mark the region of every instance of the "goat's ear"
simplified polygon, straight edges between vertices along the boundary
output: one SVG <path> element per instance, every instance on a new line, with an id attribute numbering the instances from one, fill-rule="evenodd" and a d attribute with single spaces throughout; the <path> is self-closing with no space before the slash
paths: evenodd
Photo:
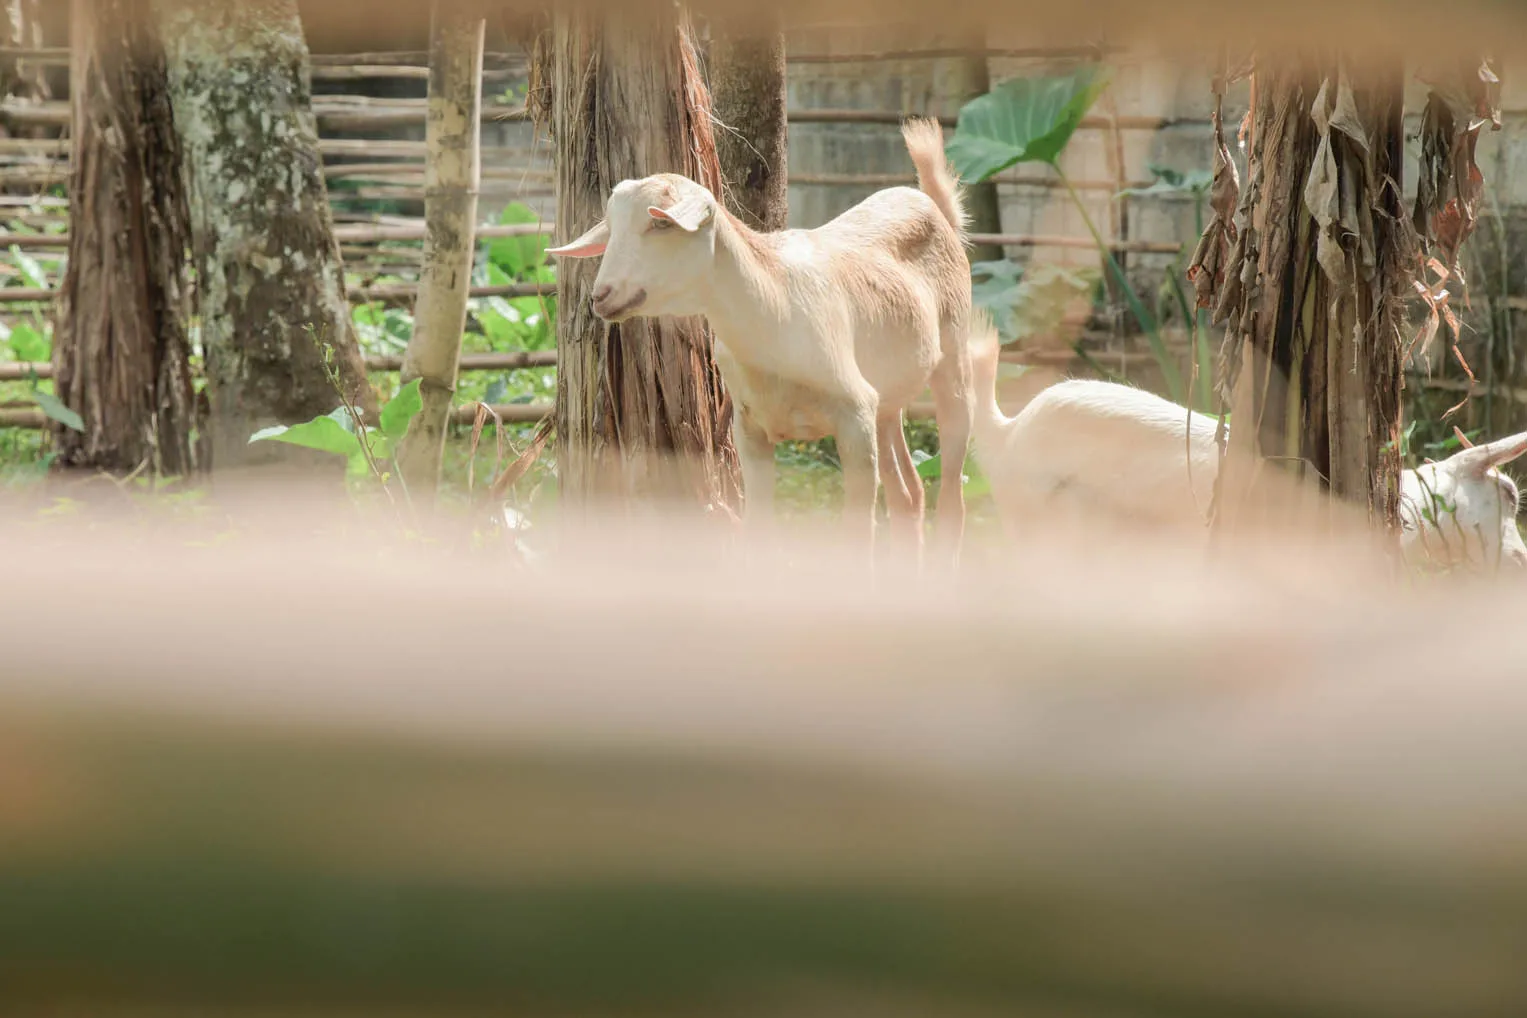
<path id="1" fill-rule="evenodd" d="M 1527 431 L 1482 445 L 1478 445 L 1462 450 L 1450 458 L 1455 468 L 1462 472 L 1483 476 L 1490 469 L 1510 462 L 1527 453 Z"/>
<path id="2" fill-rule="evenodd" d="M 555 257 L 584 258 L 598 257 L 605 252 L 610 238 L 610 229 L 606 220 L 601 220 L 583 235 L 567 244 L 559 247 L 545 249 L 545 254 Z"/>
<path id="3" fill-rule="evenodd" d="M 702 195 L 691 195 L 684 198 L 668 209 L 662 209 L 655 206 L 649 206 L 648 213 L 652 218 L 671 221 L 687 232 L 693 233 L 710 220 L 714 213 L 713 205 Z"/>

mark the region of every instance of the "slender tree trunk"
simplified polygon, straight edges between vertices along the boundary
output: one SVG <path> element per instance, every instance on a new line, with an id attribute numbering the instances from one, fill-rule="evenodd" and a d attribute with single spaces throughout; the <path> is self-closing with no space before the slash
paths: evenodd
<path id="1" fill-rule="evenodd" d="M 181 475 L 193 469 L 191 430 L 193 420 L 184 273 L 188 219 L 162 47 L 147 12 L 147 0 L 74 0 L 72 8 L 72 107 L 71 227 L 67 266 L 56 307 L 54 358 L 57 396 L 83 418 L 84 433 L 57 426 L 54 437 L 65 465 L 127 472 L 146 466 L 158 474 Z"/>
<path id="2" fill-rule="evenodd" d="M 427 231 L 414 331 L 402 365 L 402 383 L 419 378 L 423 406 L 404 444 L 399 467 L 417 503 L 431 503 L 439 480 L 445 435 L 454 392 L 472 268 L 479 178 L 480 107 L 485 22 L 475 0 L 435 0 L 432 11 L 428 110 L 425 218 Z"/>
<path id="3" fill-rule="evenodd" d="M 703 319 L 641 319 L 606 326 L 589 309 L 588 294 L 598 263 L 567 260 L 559 264 L 557 458 L 563 498 L 576 503 L 596 495 L 667 494 L 708 505 L 735 506 L 739 495 L 736 456 L 730 434 L 730 405 L 712 356 L 712 337 Z M 688 19 L 670 3 L 641 0 L 621 10 L 601 6 L 597 11 L 558 6 L 554 14 L 552 112 L 551 123 L 558 165 L 556 228 L 561 241 L 569 240 L 602 216 L 605 199 L 618 181 L 664 171 L 682 173 L 719 192 L 720 173 L 710 122 L 710 97 L 699 71 Z"/>
<path id="4" fill-rule="evenodd" d="M 1344 58 L 1307 56 L 1264 61 L 1258 68 L 1248 186 L 1243 192 L 1237 240 L 1225 271 L 1218 316 L 1227 321 L 1228 385 L 1235 433 L 1254 455 L 1368 509 L 1371 518 L 1392 529 L 1397 524 L 1400 361 L 1403 320 L 1401 301 L 1414 264 L 1414 238 L 1400 192 L 1403 169 L 1403 76 L 1400 63 L 1360 65 Z M 1263 471 L 1242 471 L 1222 495 L 1249 510 Z"/>
<path id="5" fill-rule="evenodd" d="M 966 102 L 991 90 L 989 63 L 984 54 L 939 59 L 934 62 L 934 109 L 929 112 L 939 115 L 956 115 Z M 1001 233 L 1000 206 L 995 182 L 965 185 L 965 203 L 972 233 Z M 980 27 L 940 34 L 931 39 L 924 38 L 919 44 L 934 47 L 963 47 L 979 51 L 986 48 L 986 31 Z M 1005 256 L 1001 245 L 977 245 L 968 252 L 971 262 L 998 260 Z"/>
<path id="6" fill-rule="evenodd" d="M 327 199 L 312 110 L 309 59 L 295 0 L 154 0 L 167 50 L 175 119 L 185 156 L 198 288 L 197 293 L 212 419 L 212 465 L 215 470 L 273 463 L 332 465 L 334 457 L 277 443 L 247 443 L 250 433 L 267 425 L 297 423 L 332 411 L 341 401 L 326 373 L 321 343 L 329 344 L 343 386 L 374 423 L 376 402 L 366 379 L 348 308 L 342 265 Z"/>
<path id="7" fill-rule="evenodd" d="M 725 199 L 730 209 L 752 228 L 772 232 L 788 227 L 788 148 L 785 40 L 773 9 L 748 20 L 735 16 L 713 23 L 709 59 L 718 157 L 725 182 Z"/>

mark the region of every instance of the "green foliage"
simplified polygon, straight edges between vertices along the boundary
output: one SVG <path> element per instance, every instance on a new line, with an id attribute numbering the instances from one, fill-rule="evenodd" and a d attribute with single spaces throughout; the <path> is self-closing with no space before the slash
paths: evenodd
<path id="1" fill-rule="evenodd" d="M 549 235 L 544 233 L 515 237 L 494 238 L 488 245 L 488 261 L 499 268 L 506 276 L 530 282 L 553 282 L 554 273 L 544 253 L 549 245 Z M 506 226 L 516 225 L 527 226 L 541 223 L 540 215 L 522 203 L 515 202 L 507 205 L 499 217 L 498 224 Z"/>
<path id="2" fill-rule="evenodd" d="M 962 473 L 962 488 L 968 500 L 988 495 L 990 491 L 990 485 L 974 456 L 967 455 Z M 917 474 L 926 483 L 936 483 L 942 480 L 942 468 L 941 453 L 930 455 L 914 453 Z"/>
<path id="3" fill-rule="evenodd" d="M 10 329 L 4 339 L 15 360 L 23 362 L 45 363 L 51 360 L 51 340 L 47 334 L 24 323 L 20 323 Z"/>
<path id="4" fill-rule="evenodd" d="M 1109 275 L 1144 332 L 1168 388 L 1169 397 L 1178 403 L 1186 400 L 1179 371 L 1166 348 L 1156 319 L 1139 299 L 1080 198 L 1059 166 L 1059 157 L 1089 109 L 1109 83 L 1107 73 L 1099 65 L 1087 65 L 1066 76 L 1008 79 L 991 92 L 973 99 L 961 109 L 955 135 L 946 145 L 947 155 L 962 179 L 978 183 L 1019 162 L 1042 162 L 1051 166 L 1061 179 L 1095 243 Z"/>
<path id="5" fill-rule="evenodd" d="M 33 398 L 48 417 L 73 430 L 84 433 L 83 421 L 77 413 L 66 406 L 52 393 L 43 391 L 34 383 L 31 392 Z"/>
<path id="6" fill-rule="evenodd" d="M 355 326 L 358 340 L 363 350 L 371 354 L 390 354 L 401 355 L 406 349 L 413 332 L 413 317 L 408 312 L 396 307 L 387 307 L 379 302 L 355 305 L 352 311 L 352 320 Z"/>
<path id="7" fill-rule="evenodd" d="M 946 153 L 961 178 L 971 183 L 983 181 L 999 172 L 1021 162 L 1041 162 L 1054 165 L 1089 109 L 1108 84 L 1107 74 L 1100 65 L 1086 65 L 1070 75 L 1052 77 L 1010 78 L 995 89 L 966 103 L 959 113 L 956 132 L 946 145 Z"/>
<path id="8" fill-rule="evenodd" d="M 1143 188 L 1126 188 L 1117 193 L 1116 198 L 1131 196 L 1146 196 L 1175 193 L 1185 193 L 1206 197 L 1212 185 L 1212 171 L 1197 169 L 1184 172 L 1155 164 L 1147 164 L 1147 169 L 1156 178 L 1150 186 Z"/>
<path id="9" fill-rule="evenodd" d="M 1092 270 L 1055 264 L 1030 263 L 1026 268 L 1009 259 L 974 263 L 971 267 L 973 276 L 972 301 L 991 316 L 1003 343 L 1054 332 L 1060 328 L 1067 308 L 1080 297 L 1085 297 L 1097 283 L 1097 274 Z"/>
<path id="10" fill-rule="evenodd" d="M 29 287 L 40 289 L 49 289 L 49 284 L 46 274 L 38 261 L 25 253 L 18 245 L 12 244 L 9 249 L 12 261 L 17 267 L 22 277 Z"/>
<path id="11" fill-rule="evenodd" d="M 351 474 L 363 474 L 372 470 L 374 463 L 392 458 L 397 444 L 404 437 L 411 422 L 423 407 L 419 391 L 420 380 L 416 379 L 404 386 L 381 410 L 378 428 L 372 429 L 362 423 L 358 429 L 348 406 L 341 406 L 327 415 L 294 426 L 276 426 L 262 429 L 250 437 L 249 442 L 276 441 L 346 456 Z"/>

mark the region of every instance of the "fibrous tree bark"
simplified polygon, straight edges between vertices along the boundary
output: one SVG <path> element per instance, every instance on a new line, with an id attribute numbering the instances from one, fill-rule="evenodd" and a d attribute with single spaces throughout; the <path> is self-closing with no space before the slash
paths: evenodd
<path id="1" fill-rule="evenodd" d="M 1279 466 L 1343 499 L 1365 507 L 1373 520 L 1393 530 L 1397 524 L 1403 300 L 1417 265 L 1415 235 L 1402 204 L 1403 73 L 1400 61 L 1362 63 L 1332 53 L 1260 59 L 1251 118 L 1247 181 L 1234 222 L 1227 222 L 1223 189 L 1216 187 L 1216 214 L 1190 271 L 1204 304 L 1216 303 L 1215 320 L 1227 326 L 1218 395 L 1232 410 L 1235 438 L 1247 453 L 1223 482 L 1215 503 L 1236 518 L 1255 515 L 1258 485 L 1278 474 L 1239 468 L 1253 459 Z M 1216 165 L 1218 184 L 1226 182 L 1223 147 Z"/>
<path id="2" fill-rule="evenodd" d="M 146 467 L 159 474 L 180 475 L 192 470 L 193 399 L 189 372 L 185 264 L 188 217 L 162 47 L 147 12 L 147 0 L 74 0 L 71 19 L 73 135 L 71 181 L 71 226 L 67 265 L 55 310 L 54 351 L 56 394 L 83 419 L 84 433 L 58 426 L 54 433 L 62 464 L 127 472 Z"/>
<path id="3" fill-rule="evenodd" d="M 399 466 L 416 504 L 431 502 L 438 484 L 446 430 L 456 382 L 472 267 L 478 192 L 481 89 L 485 22 L 478 0 L 435 0 L 432 13 L 426 145 L 425 196 L 426 235 L 414 330 L 402 364 L 401 382 L 419 379 L 423 405 L 404 443 Z"/>
<path id="4" fill-rule="evenodd" d="M 708 59 L 716 134 L 716 146 L 729 208 L 752 228 L 769 232 L 785 229 L 788 222 L 788 148 L 785 43 L 776 12 L 768 9 L 748 18 L 733 10 L 726 18 L 712 23 Z"/>
<path id="5" fill-rule="evenodd" d="M 562 497 L 575 503 L 595 497 L 661 494 L 709 506 L 735 506 L 739 495 L 737 460 L 730 433 L 730 405 L 713 358 L 711 333 L 702 318 L 637 319 L 609 326 L 592 314 L 587 297 L 599 263 L 567 260 L 559 264 L 557 451 Z M 640 0 L 624 8 L 559 5 L 554 11 L 551 47 L 551 127 L 558 165 L 556 230 L 560 241 L 571 239 L 601 217 L 606 197 L 618 181 L 664 171 L 683 173 L 719 193 L 721 177 L 710 120 L 710 96 L 700 72 L 688 17 L 672 3 Z"/>
<path id="6" fill-rule="evenodd" d="M 267 425 L 295 423 L 331 412 L 341 401 L 326 372 L 321 343 L 330 344 L 342 387 L 374 423 L 376 402 L 367 381 L 349 312 L 341 261 L 326 194 L 311 103 L 309 59 L 295 0 L 154 0 L 167 56 L 176 127 L 184 152 L 212 430 L 212 466 L 215 470 L 276 462 L 330 464 L 331 457 L 278 443 L 247 443 L 250 433 Z"/>

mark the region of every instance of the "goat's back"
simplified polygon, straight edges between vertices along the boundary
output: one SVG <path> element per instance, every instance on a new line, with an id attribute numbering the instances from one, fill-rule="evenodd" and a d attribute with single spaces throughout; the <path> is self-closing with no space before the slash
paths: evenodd
<path id="1" fill-rule="evenodd" d="M 1111 382 L 1075 379 L 1058 383 L 1040 392 L 1019 415 L 978 441 L 977 451 L 999 503 L 1022 516 L 1054 510 L 1072 514 L 1101 514 L 1120 521 L 1201 524 L 1207 511 L 1218 461 L 1214 440 L 1216 421 L 1143 390 Z"/>

